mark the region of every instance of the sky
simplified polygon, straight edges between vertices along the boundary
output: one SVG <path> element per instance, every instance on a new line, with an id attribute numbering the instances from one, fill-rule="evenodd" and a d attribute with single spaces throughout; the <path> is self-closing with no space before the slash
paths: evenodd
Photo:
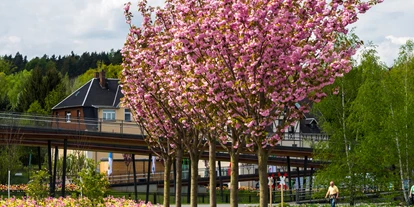
<path id="1" fill-rule="evenodd" d="M 50 55 L 68 55 L 72 51 L 77 54 L 85 52 L 104 51 L 108 52 L 112 49 L 122 49 L 128 30 L 123 14 L 123 5 L 126 1 L 118 0 L 1 0 L 0 13 L 0 55 L 13 54 L 19 52 L 30 59 L 37 56 Z M 391 66 L 398 55 L 399 48 L 409 39 L 414 39 L 414 28 L 412 24 L 414 17 L 414 0 L 385 0 L 384 2 L 374 7 L 365 14 L 361 15 L 359 21 L 350 27 L 356 27 L 354 31 L 365 43 L 370 42 L 377 46 L 378 53 L 382 61 Z M 134 23 L 139 26 L 141 19 L 135 11 Z M 148 0 L 153 5 L 162 5 L 162 0 Z M 138 1 L 134 0 L 131 4 L 136 5 Z M 137 7 L 132 7 L 133 11 Z"/>

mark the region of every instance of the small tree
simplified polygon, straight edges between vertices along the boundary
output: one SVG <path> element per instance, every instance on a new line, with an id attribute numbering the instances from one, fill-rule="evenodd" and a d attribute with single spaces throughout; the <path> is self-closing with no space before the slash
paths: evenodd
<path id="1" fill-rule="evenodd" d="M 87 167 L 83 168 L 78 174 L 80 179 L 76 180 L 77 185 L 81 187 L 81 190 L 83 194 L 95 203 L 98 203 L 102 201 L 107 190 L 109 185 L 109 183 L 104 173 L 99 173 L 95 170 L 97 166 L 92 159 L 87 159 Z"/>
<path id="2" fill-rule="evenodd" d="M 6 183 L 7 181 L 8 175 L 8 171 L 14 172 L 12 171 L 19 169 L 22 165 L 22 164 L 19 158 L 21 157 L 22 153 L 22 147 L 18 145 L 20 144 L 22 138 L 15 134 L 18 134 L 18 130 L 12 128 L 12 127 L 10 128 L 9 128 L 7 133 L 0 135 L 0 143 L 4 145 L 0 147 L 0 183 Z"/>
<path id="3" fill-rule="evenodd" d="M 67 156 L 66 163 L 66 175 L 70 177 L 76 177 L 81 171 L 83 169 L 92 166 L 88 166 L 88 162 L 86 162 L 86 156 L 80 151 L 77 150 Z M 63 171 L 63 157 L 60 157 L 57 164 L 57 177 L 61 178 Z"/>
<path id="4" fill-rule="evenodd" d="M 129 183 L 130 173 L 130 169 L 129 167 L 132 160 L 132 154 L 123 154 L 124 162 L 127 168 L 128 181 Z"/>
<path id="5" fill-rule="evenodd" d="M 41 199 L 47 197 L 49 192 L 48 189 L 49 179 L 50 175 L 49 175 L 48 171 L 44 170 L 39 170 L 41 171 L 37 171 L 36 174 L 32 176 L 32 180 L 29 181 L 27 188 L 27 192 L 28 196 L 35 198 L 36 200 Z"/>

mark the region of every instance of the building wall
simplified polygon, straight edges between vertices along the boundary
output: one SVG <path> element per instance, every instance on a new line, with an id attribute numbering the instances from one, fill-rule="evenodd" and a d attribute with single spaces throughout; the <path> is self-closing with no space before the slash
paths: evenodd
<path id="1" fill-rule="evenodd" d="M 112 162 L 112 174 L 113 176 L 120 175 L 126 175 L 129 169 L 129 173 L 132 174 L 133 172 L 132 165 L 132 161 L 128 166 L 128 170 L 127 168 L 123 159 L 114 159 Z M 136 156 L 135 164 L 135 168 L 138 177 L 140 176 L 145 177 L 148 172 L 148 156 L 146 159 L 138 158 Z M 99 171 L 104 173 L 107 174 L 108 170 L 108 159 L 106 159 L 101 161 L 99 167 L 100 165 Z M 164 167 L 160 161 L 156 161 L 155 164 L 155 174 L 162 174 L 164 170 Z M 149 162 L 150 166 L 151 168 L 152 166 L 152 162 Z"/>
<path id="2" fill-rule="evenodd" d="M 90 158 L 98 162 L 103 162 L 107 161 L 109 154 L 109 152 L 91 152 Z M 124 158 L 122 153 L 113 153 L 113 160 L 123 160 Z M 148 159 L 148 156 L 136 155 L 135 158 L 138 159 Z"/>
<path id="3" fill-rule="evenodd" d="M 110 108 L 110 110 L 115 110 L 115 120 L 108 121 L 104 121 L 102 124 L 102 131 L 107 132 L 119 133 L 132 134 L 145 134 L 145 133 L 137 124 L 133 119 L 131 114 L 131 119 L 129 120 L 125 120 L 125 110 L 124 106 L 119 108 Z M 98 118 L 103 121 L 103 111 L 109 109 L 103 108 L 99 108 L 98 111 Z"/>
<path id="4" fill-rule="evenodd" d="M 84 120 L 84 112 L 82 107 L 73 107 L 75 108 L 70 108 L 53 110 L 53 116 L 56 117 L 56 122 L 53 122 L 52 126 L 54 127 L 66 129 L 74 129 L 85 130 L 86 126 L 83 120 Z M 67 113 L 70 113 L 70 119 L 68 116 L 67 118 Z"/>

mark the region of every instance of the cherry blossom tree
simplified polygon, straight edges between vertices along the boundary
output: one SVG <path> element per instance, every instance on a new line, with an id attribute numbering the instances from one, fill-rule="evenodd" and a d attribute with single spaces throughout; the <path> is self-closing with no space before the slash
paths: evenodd
<path id="1" fill-rule="evenodd" d="M 188 96 L 182 96 L 181 92 L 186 90 L 186 86 L 179 83 L 186 83 L 185 76 L 181 76 L 181 71 L 177 67 L 173 71 L 169 62 L 174 57 L 170 57 L 169 36 L 159 36 L 157 28 L 152 27 L 150 18 L 153 8 L 147 7 L 145 2 L 140 2 L 139 9 L 144 18 L 144 23 L 141 29 L 132 25 L 130 34 L 122 51 L 124 58 L 122 78 L 123 92 L 125 96 L 124 103 L 132 109 L 134 117 L 144 129 L 147 134 L 146 140 L 148 141 L 150 147 L 154 148 L 156 153 L 163 152 L 159 155 L 164 158 L 164 163 L 169 163 L 172 154 L 175 153 L 177 157 L 176 202 L 177 207 L 181 205 L 181 166 L 184 149 L 190 156 L 192 174 L 191 179 L 191 200 L 192 206 L 197 206 L 198 168 L 198 162 L 205 143 L 205 134 L 198 128 L 196 128 L 198 122 L 194 122 L 200 119 L 198 111 L 193 110 L 195 102 L 194 97 Z M 164 178 L 164 206 L 169 206 L 169 183 L 165 182 L 170 179 Z M 125 8 L 128 23 L 131 15 L 128 11 L 130 4 L 126 4 Z M 169 175 L 170 168 L 165 167 L 165 175 Z M 161 24 L 166 27 L 165 22 L 158 21 L 156 25 Z"/>
<path id="2" fill-rule="evenodd" d="M 142 27 L 132 26 L 123 51 L 124 59 L 124 87 L 126 100 L 133 106 L 147 101 L 147 111 L 165 118 L 151 123 L 161 128 L 167 127 L 171 136 L 163 137 L 181 137 L 172 133 L 184 132 L 192 138 L 182 142 L 189 147 L 200 146 L 206 134 L 201 132 L 202 123 L 206 124 L 206 129 L 219 129 L 218 137 L 222 145 L 230 141 L 232 156 L 247 148 L 256 152 L 258 159 L 260 186 L 260 206 L 267 206 L 267 162 L 269 153 L 282 137 L 287 127 L 300 118 L 308 110 L 306 106 L 297 107 L 297 103 L 305 99 L 317 102 L 326 95 L 322 91 L 324 86 L 332 84 L 336 77 L 340 77 L 351 69 L 351 58 L 358 46 L 346 38 L 348 25 L 356 22 L 360 13 L 365 13 L 369 8 L 382 0 L 233 0 L 166 0 L 164 8 L 147 7 L 145 0 L 139 4 L 139 10 L 144 18 Z M 284 120 L 270 133 L 266 129 L 276 120 Z M 127 22 L 131 23 L 132 14 L 127 4 L 125 11 Z M 163 94 L 163 102 L 148 100 L 153 98 L 153 94 Z M 166 115 L 165 110 L 167 105 L 176 112 Z M 139 107 L 132 107 L 138 116 L 143 116 Z M 237 201 L 232 194 L 231 206 L 237 206 Z M 239 165 L 235 158 L 232 166 Z M 180 126 L 181 131 L 173 130 Z M 148 89 L 151 93 L 142 92 Z"/>

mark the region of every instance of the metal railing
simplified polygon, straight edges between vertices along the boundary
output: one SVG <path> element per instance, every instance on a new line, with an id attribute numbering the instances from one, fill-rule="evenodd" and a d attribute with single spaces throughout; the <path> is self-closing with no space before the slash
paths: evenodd
<path id="1" fill-rule="evenodd" d="M 81 118 L 75 117 L 68 118 L 56 116 L 50 116 L 30 114 L 5 112 L 0 112 L 0 126 L 19 127 L 29 127 L 51 129 L 57 129 L 81 131 L 103 132 L 121 134 L 144 134 L 144 132 L 140 126 L 134 121 L 116 120 L 107 120 L 100 118 Z M 277 144 L 281 146 L 298 147 L 304 147 L 311 148 L 316 142 L 328 140 L 329 137 L 325 134 L 321 133 L 310 133 L 286 132 L 284 138 Z"/>
<path id="2" fill-rule="evenodd" d="M 302 147 L 313 147 L 314 144 L 320 141 L 326 141 L 329 139 L 328 135 L 321 133 L 294 133 L 286 132 L 284 138 L 279 141 L 278 145 L 283 146 Z"/>
<path id="3" fill-rule="evenodd" d="M 133 173 L 131 172 L 127 174 L 121 174 L 108 176 L 108 179 L 111 184 L 129 184 L 134 182 Z M 257 165 L 252 165 L 245 166 L 239 166 L 239 175 L 258 175 L 257 169 L 258 169 Z M 160 181 L 164 181 L 164 172 L 160 171 L 153 173 L 151 171 L 149 181 L 151 182 Z M 198 171 L 199 178 L 209 178 L 210 174 L 209 173 L 209 168 L 199 168 Z M 147 182 L 148 178 L 148 174 L 145 172 L 143 173 L 137 173 L 136 175 L 138 183 Z M 229 167 L 221 167 L 221 176 L 225 177 L 226 176 L 230 176 L 231 172 Z M 182 174 L 182 179 L 185 180 L 189 178 L 189 171 L 187 167 L 183 167 Z M 217 167 L 216 172 L 217 179 L 219 176 L 219 170 Z M 174 175 L 171 171 L 170 178 L 171 180 L 174 179 Z"/>
<path id="4" fill-rule="evenodd" d="M 0 112 L 0 126 L 21 127 L 30 127 L 50 129 L 59 129 L 81 131 L 105 132 L 109 133 L 126 134 L 141 134 L 143 133 L 141 129 L 136 122 L 131 121 L 119 120 L 107 120 L 100 118 L 93 119 L 91 118 L 64 118 L 56 116 L 35 115 L 31 114 L 16 113 Z"/>

